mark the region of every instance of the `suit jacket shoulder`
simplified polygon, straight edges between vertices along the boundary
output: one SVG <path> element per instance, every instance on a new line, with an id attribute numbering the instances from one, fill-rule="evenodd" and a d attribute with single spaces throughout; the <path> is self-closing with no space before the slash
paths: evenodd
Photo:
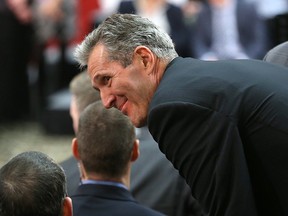
<path id="1" fill-rule="evenodd" d="M 143 206 L 136 202 L 128 190 L 115 186 L 103 185 L 89 184 L 84 185 L 80 185 L 77 190 L 74 196 L 71 196 L 73 203 L 73 216 L 81 216 L 83 215 L 88 216 L 92 215 L 103 216 L 109 215 L 122 216 L 133 216 L 137 215 L 142 216 L 161 216 L 162 214 Z"/>
<path id="2" fill-rule="evenodd" d="M 269 211 L 274 211 L 274 215 L 280 215 L 281 211 L 288 211 L 286 205 L 280 206 L 279 202 L 273 204 L 275 197 L 282 197 L 282 203 L 287 202 L 287 197 L 282 189 L 287 188 L 287 184 L 279 184 L 288 180 L 288 175 L 283 175 L 283 169 L 287 166 L 287 162 L 284 158 L 287 151 L 288 117 L 287 113 L 288 107 L 288 77 L 287 70 L 282 67 L 255 60 L 201 61 L 189 58 L 184 59 L 179 57 L 172 61 L 168 67 L 150 103 L 148 118 L 148 126 L 151 133 L 159 145 L 161 150 L 185 178 L 191 188 L 192 194 L 199 201 L 205 212 L 214 215 L 257 215 Z M 267 165 L 263 166 L 255 163 L 255 158 L 260 156 Z M 275 196 L 271 196 L 272 187 L 280 189 Z M 277 157 L 272 164 L 271 150 Z M 273 173 L 273 178 L 267 174 Z M 275 143 L 277 143 L 277 148 L 275 151 Z M 274 175 L 278 173 L 278 178 Z M 253 192 L 258 189 L 258 193 Z M 281 158 L 282 162 L 277 158 Z"/>

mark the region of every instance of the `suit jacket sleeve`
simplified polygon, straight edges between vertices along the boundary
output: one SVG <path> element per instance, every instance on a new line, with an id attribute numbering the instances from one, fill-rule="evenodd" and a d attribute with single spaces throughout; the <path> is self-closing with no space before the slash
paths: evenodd
<path id="1" fill-rule="evenodd" d="M 150 109 L 148 122 L 150 132 L 158 143 L 161 150 L 174 165 L 184 177 L 191 188 L 193 196 L 198 199 L 203 208 L 205 213 L 209 212 L 212 215 L 220 215 L 224 216 L 237 215 L 257 215 L 247 166 L 241 141 L 237 127 L 230 118 L 208 108 L 191 103 L 183 102 L 163 102 L 157 103 L 157 95 Z"/>

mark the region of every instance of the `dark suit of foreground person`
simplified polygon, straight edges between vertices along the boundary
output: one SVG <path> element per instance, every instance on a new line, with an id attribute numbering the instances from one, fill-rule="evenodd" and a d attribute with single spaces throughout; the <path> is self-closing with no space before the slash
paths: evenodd
<path id="1" fill-rule="evenodd" d="M 81 65 L 86 66 L 94 87 L 99 90 L 103 104 L 107 108 L 116 107 L 123 113 L 129 116 L 135 126 L 140 127 L 148 121 L 148 128 L 162 151 L 184 177 L 190 186 L 194 197 L 198 199 L 205 212 L 212 216 L 288 215 L 288 174 L 287 170 L 288 164 L 288 74 L 286 68 L 255 60 L 234 60 L 207 62 L 194 59 L 177 57 L 173 43 L 167 34 L 159 29 L 147 19 L 134 15 L 123 15 L 115 14 L 106 19 L 98 28 L 88 35 L 82 44 L 78 46 L 75 55 Z"/>
<path id="2" fill-rule="evenodd" d="M 71 199 L 67 197 L 66 186 L 66 178 L 63 169 L 49 157 L 41 152 L 30 151 L 28 152 L 20 153 L 5 164 L 0 170 L 0 215 L 3 216 L 72 216 L 72 206 Z"/>
<path id="3" fill-rule="evenodd" d="M 143 206 L 136 202 L 128 190 L 130 183 L 130 175 L 131 163 L 137 159 L 139 155 L 139 143 L 137 139 L 136 141 L 134 128 L 129 119 L 116 109 L 106 110 L 100 101 L 90 105 L 81 113 L 77 135 L 77 139 L 75 138 L 72 143 L 73 153 L 79 162 L 80 166 L 82 183 L 72 197 L 73 203 L 74 216 L 86 215 L 84 216 L 95 215 L 99 216 L 104 215 L 127 216 L 131 215 L 144 216 L 158 216 L 163 215 L 153 210 Z"/>

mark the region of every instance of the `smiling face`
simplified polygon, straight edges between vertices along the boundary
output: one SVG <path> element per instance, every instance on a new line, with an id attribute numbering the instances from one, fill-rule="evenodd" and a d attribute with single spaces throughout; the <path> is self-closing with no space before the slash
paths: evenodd
<path id="1" fill-rule="evenodd" d="M 118 61 L 109 61 L 107 52 L 104 45 L 99 44 L 94 47 L 88 60 L 88 72 L 93 84 L 94 88 L 100 91 L 101 98 L 103 105 L 107 108 L 115 107 L 120 110 L 123 114 L 127 115 L 136 127 L 143 127 L 146 123 L 149 104 L 156 88 L 155 76 L 153 76 L 153 72 L 157 66 L 155 56 L 145 47 L 136 48 L 133 55 L 133 60 L 131 64 L 124 68 Z"/>

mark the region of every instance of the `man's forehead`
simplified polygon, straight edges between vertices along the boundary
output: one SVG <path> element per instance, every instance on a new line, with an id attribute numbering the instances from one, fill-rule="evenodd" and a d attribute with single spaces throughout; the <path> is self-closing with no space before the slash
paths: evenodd
<path id="1" fill-rule="evenodd" d="M 87 69 L 90 75 L 91 74 L 91 70 L 92 71 L 96 68 L 105 63 L 107 59 L 107 52 L 103 44 L 98 44 L 92 49 L 91 53 L 88 58 Z"/>
<path id="2" fill-rule="evenodd" d="M 91 52 L 88 59 L 88 64 L 89 66 L 89 61 L 93 60 L 95 57 L 100 58 L 106 58 L 107 56 L 107 51 L 104 45 L 100 43 L 98 44 L 96 44 L 91 51 Z"/>

